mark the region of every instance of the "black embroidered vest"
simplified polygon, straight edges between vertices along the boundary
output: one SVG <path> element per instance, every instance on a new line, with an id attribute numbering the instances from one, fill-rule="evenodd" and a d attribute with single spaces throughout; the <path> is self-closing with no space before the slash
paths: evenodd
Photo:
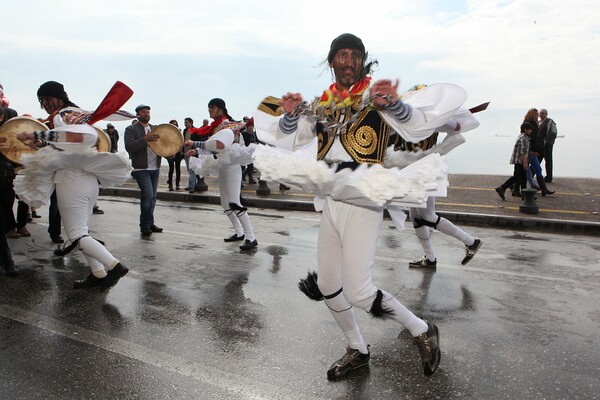
<path id="1" fill-rule="evenodd" d="M 399 151 L 406 151 L 415 152 L 419 150 L 419 149 L 424 151 L 433 148 L 437 143 L 439 132 L 434 132 L 431 136 L 416 143 L 408 142 L 403 139 L 400 135 L 394 135 L 389 145 L 394 145 L 394 150 Z"/>
<path id="2" fill-rule="evenodd" d="M 317 160 L 323 160 L 325 156 L 333 144 L 336 136 L 339 136 L 342 145 L 355 162 L 374 164 L 382 164 L 386 153 L 386 148 L 389 140 L 391 129 L 384 121 L 376 110 L 366 107 L 361 110 L 356 120 L 350 125 L 343 128 L 334 128 L 328 131 L 323 128 L 322 124 L 317 124 L 318 151 L 317 156 Z M 343 123 L 349 120 L 353 114 L 350 108 L 340 110 L 336 110 L 333 115 L 336 121 Z"/>

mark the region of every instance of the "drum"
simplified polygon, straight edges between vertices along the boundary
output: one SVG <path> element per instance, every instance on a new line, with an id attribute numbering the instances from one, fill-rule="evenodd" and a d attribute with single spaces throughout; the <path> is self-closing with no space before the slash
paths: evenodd
<path id="1" fill-rule="evenodd" d="M 37 149 L 22 142 L 17 138 L 17 135 L 22 132 L 43 131 L 48 131 L 48 127 L 46 125 L 31 117 L 21 116 L 23 117 L 15 117 L 5 122 L 0 128 L 0 135 L 8 140 L 4 143 L 0 143 L 0 152 L 12 162 L 18 163 L 23 155 L 34 153 Z"/>
<path id="2" fill-rule="evenodd" d="M 109 135 L 101 129 L 97 127 L 92 125 L 92 127 L 96 130 L 98 135 L 98 139 L 96 143 L 96 145 L 98 152 L 109 152 L 111 148 L 111 141 Z"/>
<path id="3" fill-rule="evenodd" d="M 154 153 L 162 157 L 170 158 L 180 151 L 183 145 L 183 137 L 181 132 L 178 128 L 171 124 L 166 123 L 155 126 L 150 133 L 156 133 L 160 136 L 159 140 L 152 142 L 148 142 L 148 144 Z"/>

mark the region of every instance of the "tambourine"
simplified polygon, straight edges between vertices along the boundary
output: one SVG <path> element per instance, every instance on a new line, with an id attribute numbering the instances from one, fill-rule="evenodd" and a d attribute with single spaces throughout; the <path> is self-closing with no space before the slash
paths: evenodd
<path id="1" fill-rule="evenodd" d="M 183 145 L 183 137 L 181 132 L 178 128 L 171 124 L 166 123 L 155 126 L 150 133 L 155 133 L 159 135 L 159 140 L 147 143 L 156 155 L 163 157 L 170 158 L 180 151 Z"/>
<path id="2" fill-rule="evenodd" d="M 92 126 L 96 131 L 98 135 L 98 139 L 96 143 L 97 151 L 100 152 L 109 152 L 111 148 L 111 141 L 109 135 L 101 129 L 97 127 L 92 125 Z"/>
<path id="3" fill-rule="evenodd" d="M 48 131 L 48 127 L 46 125 L 31 117 L 22 116 L 18 117 L 15 117 L 5 122 L 0 128 L 0 135 L 8 140 L 4 143 L 0 143 L 0 151 L 6 158 L 15 163 L 20 163 L 21 157 L 25 154 L 30 154 L 35 153 L 37 149 L 29 145 L 24 143 L 17 138 L 17 135 L 22 132 L 43 131 Z"/>

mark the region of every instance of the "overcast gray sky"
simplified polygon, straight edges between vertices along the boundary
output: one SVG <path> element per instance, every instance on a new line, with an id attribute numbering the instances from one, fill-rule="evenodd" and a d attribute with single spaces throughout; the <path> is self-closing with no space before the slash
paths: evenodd
<path id="1" fill-rule="evenodd" d="M 139 0 L 41 1 L 22 0 L 3 7 L 0 28 L 0 80 L 13 109 L 42 118 L 45 113 L 39 107 L 35 94 L 40 84 L 50 79 L 63 83 L 72 100 L 84 109 L 94 109 L 115 81 L 120 79 L 134 90 L 134 96 L 124 108 L 131 112 L 139 102 L 152 105 L 152 122 L 161 123 L 190 116 L 198 122 L 207 117 L 207 101 L 216 96 L 226 101 L 231 115 L 238 119 L 251 114 L 263 97 L 293 91 L 301 92 L 306 98 L 320 95 L 331 82 L 331 73 L 320 64 L 326 56 L 332 39 L 341 33 L 350 32 L 360 36 L 371 56 L 380 62 L 374 78 L 400 78 L 402 92 L 417 83 L 451 82 L 463 86 L 469 95 L 468 107 L 491 100 L 490 110 L 478 115 L 482 126 L 471 135 L 516 134 L 526 110 L 531 107 L 546 107 L 559 126 L 560 133 L 582 140 L 598 136 L 600 100 L 598 95 L 600 62 L 600 6 L 597 0 L 546 1 L 538 0 L 486 0 L 468 1 L 436 0 L 322 1 L 306 0 L 269 1 Z"/>

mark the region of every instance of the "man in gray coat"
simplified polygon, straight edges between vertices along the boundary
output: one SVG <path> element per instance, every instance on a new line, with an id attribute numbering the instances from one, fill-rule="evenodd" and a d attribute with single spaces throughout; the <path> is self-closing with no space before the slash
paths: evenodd
<path id="1" fill-rule="evenodd" d="M 153 152 L 148 143 L 159 140 L 159 135 L 155 133 L 151 133 L 153 126 L 149 124 L 150 118 L 150 107 L 146 105 L 140 105 L 135 109 L 138 122 L 126 127 L 124 135 L 125 147 L 133 166 L 132 176 L 136 179 L 141 192 L 140 203 L 140 229 L 142 236 L 148 236 L 154 233 L 161 232 L 164 230 L 155 225 L 153 215 L 156 202 L 156 199 L 160 169 L 161 158 Z"/>
<path id="2" fill-rule="evenodd" d="M 538 133 L 542 138 L 544 142 L 544 148 L 543 159 L 545 159 L 545 168 L 546 172 L 545 177 L 545 182 L 552 182 L 553 178 L 553 148 L 557 135 L 557 127 L 555 122 L 550 118 L 548 118 L 548 111 L 543 108 L 539 111 L 540 124 L 538 129 Z"/>

